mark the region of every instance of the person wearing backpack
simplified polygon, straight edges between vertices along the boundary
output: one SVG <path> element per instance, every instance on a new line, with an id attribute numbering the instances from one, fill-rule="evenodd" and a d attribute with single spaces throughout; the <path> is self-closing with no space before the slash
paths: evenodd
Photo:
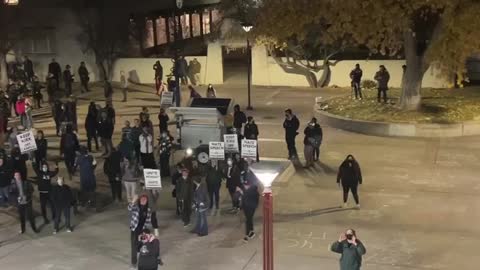
<path id="1" fill-rule="evenodd" d="M 76 134 L 73 133 L 73 130 L 71 125 L 67 125 L 65 134 L 62 134 L 62 136 L 60 144 L 60 155 L 64 157 L 65 164 L 69 175 L 70 181 L 72 178 L 72 176 L 74 172 L 74 168 L 76 155 L 76 151 L 78 151 L 79 147 L 79 142 Z"/>

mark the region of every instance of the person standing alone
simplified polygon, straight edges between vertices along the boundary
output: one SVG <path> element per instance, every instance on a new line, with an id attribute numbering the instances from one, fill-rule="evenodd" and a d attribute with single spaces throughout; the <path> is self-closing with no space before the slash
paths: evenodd
<path id="1" fill-rule="evenodd" d="M 343 203 L 344 203 L 343 207 L 346 208 L 347 206 L 348 194 L 350 190 L 353 196 L 356 203 L 356 208 L 360 210 L 360 205 L 358 193 L 358 185 L 362 183 L 362 176 L 360 167 L 358 163 L 352 155 L 348 155 L 346 159 L 342 163 L 339 169 L 337 177 L 337 184 L 343 186 Z"/>
<path id="2" fill-rule="evenodd" d="M 362 256 L 366 254 L 366 249 L 362 242 L 358 239 L 357 239 L 355 230 L 350 229 L 340 235 L 339 240 L 330 245 L 330 251 L 341 254 L 340 263 L 340 270 L 360 270 L 362 263 Z"/>
<path id="3" fill-rule="evenodd" d="M 390 79 L 390 75 L 388 71 L 386 69 L 384 65 L 380 65 L 379 69 L 380 69 L 375 75 L 374 79 L 377 81 L 378 87 L 378 91 L 377 100 L 380 104 L 382 95 L 383 95 L 383 99 L 384 103 L 387 103 L 388 97 L 387 99 L 388 83 Z"/>
<path id="4" fill-rule="evenodd" d="M 352 81 L 351 82 L 352 88 L 354 92 L 355 98 L 356 99 L 362 100 L 361 83 L 361 79 L 363 75 L 363 72 L 359 64 L 356 64 L 354 69 L 350 72 L 350 77 Z"/>
<path id="5" fill-rule="evenodd" d="M 78 70 L 78 72 L 80 79 L 82 87 L 82 88 L 81 92 L 84 93 L 85 92 L 89 92 L 88 84 L 90 79 L 89 76 L 89 72 L 87 68 L 86 67 L 85 62 L 82 61 Z"/>
<path id="6" fill-rule="evenodd" d="M 297 150 L 295 144 L 295 139 L 298 134 L 298 129 L 300 125 L 298 118 L 293 114 L 291 109 L 286 109 L 285 112 L 285 120 L 283 124 L 283 128 L 285 129 L 285 138 L 288 150 L 289 160 L 295 159 L 298 157 L 297 152 Z"/>

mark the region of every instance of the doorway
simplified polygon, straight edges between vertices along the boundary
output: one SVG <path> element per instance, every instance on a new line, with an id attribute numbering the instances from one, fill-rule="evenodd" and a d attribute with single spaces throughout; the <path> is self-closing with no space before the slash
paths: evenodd
<path id="1" fill-rule="evenodd" d="M 249 62 L 247 57 L 248 55 L 246 47 L 239 47 L 231 48 L 233 47 L 222 46 L 223 70 L 224 84 L 247 84 L 247 78 L 248 66 Z"/>

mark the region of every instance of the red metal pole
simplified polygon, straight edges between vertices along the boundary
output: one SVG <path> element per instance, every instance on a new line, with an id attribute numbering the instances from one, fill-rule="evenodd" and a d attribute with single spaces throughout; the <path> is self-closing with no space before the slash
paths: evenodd
<path id="1" fill-rule="evenodd" d="M 263 205 L 264 207 L 263 211 L 264 221 L 263 228 L 264 232 L 263 245 L 263 270 L 273 270 L 273 199 L 272 195 L 271 190 L 266 188 L 263 193 L 264 201 Z"/>

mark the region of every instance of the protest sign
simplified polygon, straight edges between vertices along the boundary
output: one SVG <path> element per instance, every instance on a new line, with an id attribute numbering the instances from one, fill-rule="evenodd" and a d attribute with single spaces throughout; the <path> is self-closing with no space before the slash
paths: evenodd
<path id="1" fill-rule="evenodd" d="M 35 138 L 32 131 L 30 131 L 20 134 L 17 135 L 17 139 L 20 150 L 22 154 L 31 152 L 37 150 L 37 146 L 35 140 Z"/>
<path id="2" fill-rule="evenodd" d="M 209 155 L 210 159 L 221 159 L 221 160 L 225 159 L 225 151 L 224 142 L 209 142 Z"/>
<path id="3" fill-rule="evenodd" d="M 237 134 L 225 134 L 224 137 L 225 151 L 229 153 L 236 153 L 239 151 L 238 142 L 238 138 Z"/>
<path id="4" fill-rule="evenodd" d="M 250 140 L 244 139 L 243 141 L 242 139 L 241 156 L 244 158 L 255 158 L 256 160 L 257 154 L 257 141 L 255 140 Z"/>
<path id="5" fill-rule="evenodd" d="M 154 169 L 144 169 L 143 172 L 144 173 L 145 187 L 148 189 L 158 189 L 162 188 L 160 170 Z"/>

